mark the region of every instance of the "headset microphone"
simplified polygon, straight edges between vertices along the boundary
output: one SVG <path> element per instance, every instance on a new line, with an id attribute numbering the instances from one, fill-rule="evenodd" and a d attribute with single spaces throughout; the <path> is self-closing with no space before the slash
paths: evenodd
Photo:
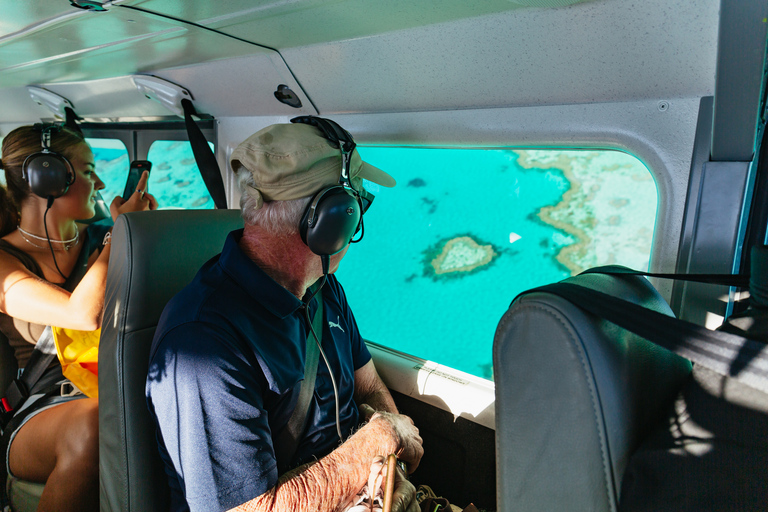
<path id="1" fill-rule="evenodd" d="M 50 147 L 51 135 L 62 128 L 58 125 L 35 125 L 35 129 L 41 131 L 41 142 L 42 150 L 28 156 L 22 164 L 22 177 L 28 184 L 32 193 L 43 198 L 57 198 L 66 193 L 69 187 L 75 180 L 76 175 L 72 166 L 68 159 L 62 155 L 51 150 Z"/>

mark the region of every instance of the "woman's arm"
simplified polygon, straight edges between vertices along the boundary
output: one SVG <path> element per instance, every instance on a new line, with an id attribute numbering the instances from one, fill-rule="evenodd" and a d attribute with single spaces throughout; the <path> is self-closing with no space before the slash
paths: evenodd
<path id="1" fill-rule="evenodd" d="M 71 293 L 42 279 L 31 272 L 16 258 L 0 250 L 0 311 L 14 318 L 33 323 L 87 331 L 91 331 L 100 327 L 103 310 L 107 271 L 111 244 L 107 244 L 80 282 Z M 136 211 L 157 209 L 157 200 L 148 193 L 136 192 L 126 201 L 119 197 L 115 198 L 109 207 L 114 221 L 120 214 Z M 140 180 L 137 190 L 146 190 L 148 175 L 145 171 Z"/>
<path id="2" fill-rule="evenodd" d="M 14 318 L 33 323 L 89 331 L 100 328 L 110 249 L 107 245 L 73 292 L 69 292 L 42 279 L 31 272 L 16 258 L 4 252 L 0 252 L 0 311 Z"/>

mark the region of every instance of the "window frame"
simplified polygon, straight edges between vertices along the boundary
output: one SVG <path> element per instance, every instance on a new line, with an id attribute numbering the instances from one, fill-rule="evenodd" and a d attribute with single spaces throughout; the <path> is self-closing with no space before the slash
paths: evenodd
<path id="1" fill-rule="evenodd" d="M 129 163 L 135 160 L 147 160 L 149 151 L 153 143 L 159 141 L 178 141 L 189 142 L 189 137 L 184 120 L 175 118 L 167 120 L 148 122 L 104 123 L 81 123 L 79 126 L 84 136 L 89 139 L 109 139 L 122 141 L 127 150 Z M 214 155 L 218 149 L 217 124 L 213 118 L 205 118 L 195 121 L 209 144 L 213 145 Z"/>
<path id="2" fill-rule="evenodd" d="M 128 151 L 129 161 L 146 160 L 151 144 L 158 140 L 189 141 L 185 121 L 178 119 L 155 122 L 109 123 L 83 123 L 79 125 L 85 137 L 90 138 L 120 139 L 125 145 Z M 208 141 L 214 145 L 214 151 L 218 150 L 216 123 L 213 119 L 197 120 L 197 124 Z"/>
<path id="3" fill-rule="evenodd" d="M 537 145 L 533 146 L 517 145 L 495 145 L 491 146 L 477 145 L 455 145 L 411 144 L 407 145 L 379 143 L 372 144 L 360 142 L 358 147 L 364 151 L 368 149 L 381 150 L 432 150 L 465 151 L 496 151 L 527 152 L 534 151 L 557 152 L 600 153 L 607 152 L 621 154 L 632 159 L 643 168 L 651 180 L 656 198 L 656 202 L 651 232 L 655 235 L 659 223 L 662 219 L 660 215 L 661 201 L 661 186 L 657 175 L 647 163 L 637 155 L 623 148 L 603 146 L 593 147 L 556 145 L 552 146 Z M 367 338 L 366 342 L 386 350 L 406 354 L 410 357 L 433 362 L 445 368 L 452 368 L 457 372 L 491 382 L 488 378 L 466 369 L 458 369 L 454 361 L 449 361 L 437 354 L 430 354 L 426 352 L 415 352 L 400 346 L 394 346 L 389 344 L 386 338 L 379 337 L 372 332 L 361 330 L 361 334 Z M 648 252 L 648 268 L 637 268 L 649 271 L 653 264 L 653 238 L 651 240 Z M 553 166 L 542 170 L 549 172 L 560 168 Z M 379 165 L 386 171 L 387 167 L 371 160 L 371 165 Z M 407 181 L 398 182 L 398 188 L 405 186 Z M 599 262 L 589 267 L 609 264 L 605 262 Z M 353 309 L 357 301 L 353 301 Z M 343 285 L 348 282 L 343 280 Z"/>

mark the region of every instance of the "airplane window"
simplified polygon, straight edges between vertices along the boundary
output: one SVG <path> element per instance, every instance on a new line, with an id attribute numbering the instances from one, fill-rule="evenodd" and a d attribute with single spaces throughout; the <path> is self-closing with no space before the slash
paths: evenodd
<path id="1" fill-rule="evenodd" d="M 366 181 L 366 188 L 377 197 L 365 217 L 365 240 L 351 246 L 337 273 L 352 305 L 363 337 L 368 340 L 485 378 L 492 379 L 492 342 L 497 323 L 517 293 L 562 279 L 598 265 L 619 264 L 639 270 L 648 270 L 657 206 L 657 191 L 654 179 L 646 167 L 634 157 L 617 151 L 573 150 L 494 150 L 358 147 L 363 159 L 391 173 L 399 183 L 391 190 Z"/>
<path id="2" fill-rule="evenodd" d="M 123 142 L 116 139 L 90 138 L 86 138 L 86 142 L 90 145 L 94 156 L 97 174 L 105 185 L 105 189 L 100 192 L 107 205 L 117 196 L 122 195 L 124 189 L 129 168 L 129 161 L 128 152 Z"/>
<path id="3" fill-rule="evenodd" d="M 149 181 L 149 190 L 156 197 L 161 208 L 204 209 L 213 209 L 215 205 L 207 189 L 196 164 L 190 143 L 186 141 L 171 141 L 157 140 L 150 147 L 147 159 L 153 163 Z M 213 150 L 213 145 L 209 144 Z"/>

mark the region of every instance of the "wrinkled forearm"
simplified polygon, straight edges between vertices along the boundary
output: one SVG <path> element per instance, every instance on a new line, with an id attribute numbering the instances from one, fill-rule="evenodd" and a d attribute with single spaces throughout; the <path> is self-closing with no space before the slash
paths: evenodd
<path id="1" fill-rule="evenodd" d="M 397 414 L 398 410 L 390 393 L 386 387 L 385 388 L 373 391 L 359 398 L 359 403 L 361 404 L 365 403 L 372 407 L 376 411 L 382 411 Z"/>
<path id="2" fill-rule="evenodd" d="M 388 389 L 379 376 L 372 359 L 362 367 L 355 371 L 355 383 L 354 400 L 358 405 L 367 404 L 376 411 L 389 412 L 397 415 L 398 411 L 394 401 Z"/>
<path id="3" fill-rule="evenodd" d="M 334 512 L 364 486 L 370 473 L 370 464 L 375 456 L 393 453 L 398 449 L 398 436 L 389 423 L 382 419 L 376 419 L 366 425 L 330 454 L 316 462 L 296 469 L 282 476 L 274 488 L 233 510 L 239 512 Z"/>

